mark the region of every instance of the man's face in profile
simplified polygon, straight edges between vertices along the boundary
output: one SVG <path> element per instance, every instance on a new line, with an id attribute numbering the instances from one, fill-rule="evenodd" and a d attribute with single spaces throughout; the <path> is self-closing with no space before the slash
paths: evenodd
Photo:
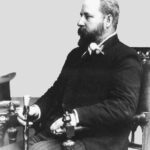
<path id="1" fill-rule="evenodd" d="M 81 17 L 78 23 L 79 29 L 78 28 L 78 33 L 80 37 L 79 42 L 79 46 L 83 45 L 87 45 L 91 43 L 92 42 L 99 42 L 98 39 L 99 38 L 103 35 L 104 29 L 104 16 L 100 11 L 100 1 L 98 0 L 85 0 L 82 6 L 81 13 L 80 12 Z"/>

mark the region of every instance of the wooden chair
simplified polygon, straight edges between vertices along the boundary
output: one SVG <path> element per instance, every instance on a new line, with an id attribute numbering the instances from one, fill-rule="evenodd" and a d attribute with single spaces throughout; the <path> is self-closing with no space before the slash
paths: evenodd
<path id="1" fill-rule="evenodd" d="M 150 47 L 135 47 L 135 50 L 136 48 L 138 54 L 139 54 L 142 61 L 143 70 L 142 77 L 142 83 L 140 92 L 139 103 L 137 111 L 137 114 L 134 116 L 132 124 L 132 133 L 131 140 L 129 146 L 131 148 L 141 150 L 150 150 Z M 135 143 L 135 139 L 134 135 L 136 130 L 139 125 L 142 129 L 142 144 L 140 145 Z"/>

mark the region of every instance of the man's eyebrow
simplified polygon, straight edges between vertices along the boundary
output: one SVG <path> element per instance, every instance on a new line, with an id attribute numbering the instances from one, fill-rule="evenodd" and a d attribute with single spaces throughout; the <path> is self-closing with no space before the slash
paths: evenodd
<path id="1" fill-rule="evenodd" d="M 92 15 L 88 12 L 82 12 L 80 13 L 81 17 L 83 15 L 90 16 Z"/>

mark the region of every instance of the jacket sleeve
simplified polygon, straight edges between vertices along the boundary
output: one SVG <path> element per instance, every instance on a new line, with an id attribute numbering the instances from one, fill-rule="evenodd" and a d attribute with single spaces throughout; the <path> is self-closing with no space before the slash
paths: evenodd
<path id="1" fill-rule="evenodd" d="M 68 56 L 63 67 L 61 72 L 59 76 L 55 82 L 54 82 L 53 86 L 48 89 L 38 100 L 35 104 L 38 105 L 41 111 L 41 118 L 45 118 L 42 116 L 46 116 L 49 115 L 49 116 L 53 113 L 54 113 L 58 110 L 60 109 L 61 105 L 61 103 L 63 95 L 64 88 L 66 80 L 65 74 L 65 70 L 67 67 L 67 66 L 69 59 L 69 54 Z"/>
<path id="2" fill-rule="evenodd" d="M 77 108 L 76 108 L 79 118 L 79 124 L 83 126 L 92 126 L 96 127 L 101 126 L 109 126 L 121 125 L 129 122 L 136 111 L 138 100 L 140 87 L 141 77 L 141 65 L 137 59 L 133 58 L 125 58 L 118 63 L 116 68 L 112 76 L 112 87 L 108 94 L 108 98 L 96 104 L 88 106 Z"/>

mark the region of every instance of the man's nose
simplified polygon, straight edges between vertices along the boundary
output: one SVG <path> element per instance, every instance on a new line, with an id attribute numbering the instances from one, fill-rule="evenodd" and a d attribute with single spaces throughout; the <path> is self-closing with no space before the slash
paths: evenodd
<path id="1" fill-rule="evenodd" d="M 85 24 L 85 20 L 83 16 L 79 19 L 79 20 L 77 24 L 79 27 L 86 25 Z"/>

